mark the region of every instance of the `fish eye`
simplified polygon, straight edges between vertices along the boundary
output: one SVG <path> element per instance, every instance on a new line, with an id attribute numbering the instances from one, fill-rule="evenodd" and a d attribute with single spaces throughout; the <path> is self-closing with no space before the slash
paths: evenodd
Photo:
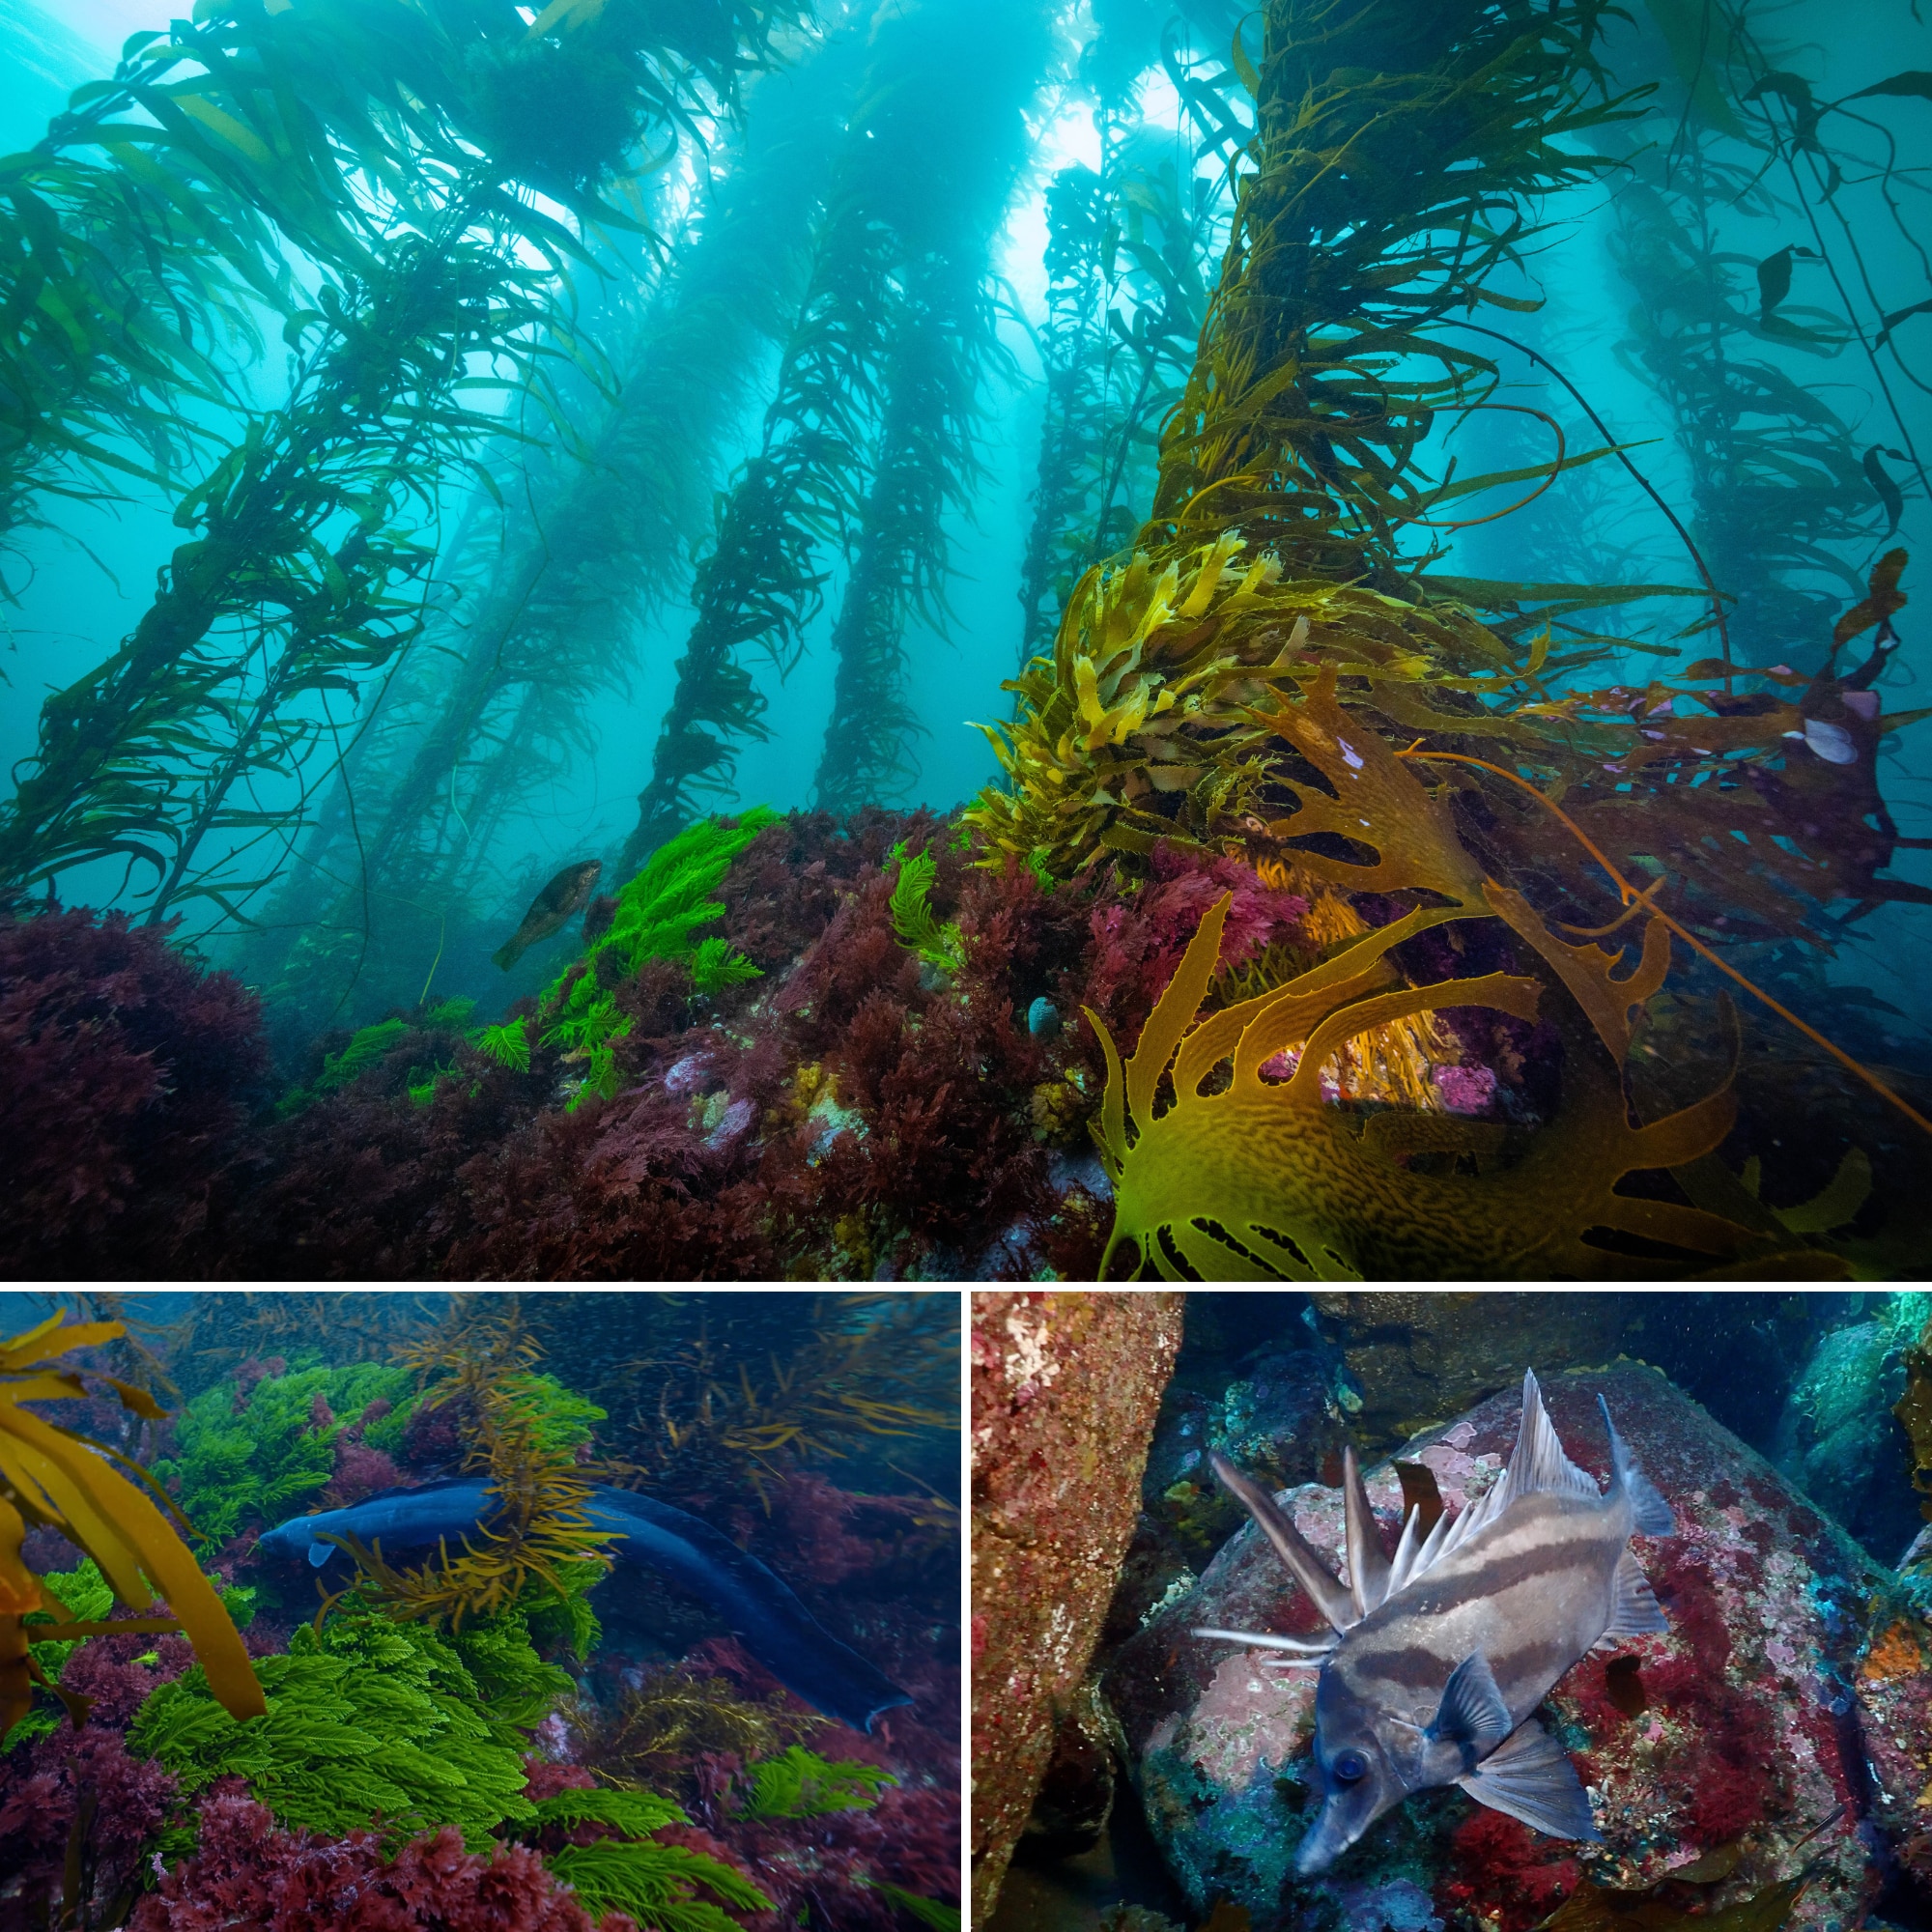
<path id="1" fill-rule="evenodd" d="M 1329 1769 L 1333 1777 L 1340 1783 L 1352 1784 L 1359 1781 L 1366 1776 L 1368 1769 L 1366 1758 L 1359 1750 L 1346 1749 L 1337 1754 L 1330 1762 Z"/>

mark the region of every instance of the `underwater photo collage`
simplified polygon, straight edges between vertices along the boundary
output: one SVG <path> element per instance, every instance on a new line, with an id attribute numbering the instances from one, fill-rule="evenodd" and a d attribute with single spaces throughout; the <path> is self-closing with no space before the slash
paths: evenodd
<path id="1" fill-rule="evenodd" d="M 576 1291 L 10 1291 L 0 1295 L 0 1932 L 1923 1932 L 1932 1925 L 1932 1295 L 1922 1291 L 1322 1289 L 924 1290 L 841 1293 L 778 1289 Z"/>

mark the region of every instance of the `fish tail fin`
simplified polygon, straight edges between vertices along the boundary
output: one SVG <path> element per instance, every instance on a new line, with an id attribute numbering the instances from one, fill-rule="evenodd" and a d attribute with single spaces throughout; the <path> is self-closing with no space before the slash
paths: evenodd
<path id="1" fill-rule="evenodd" d="M 1638 1467 L 1628 1447 L 1612 1423 L 1606 1402 L 1600 1394 L 1599 1401 L 1609 1438 L 1611 1453 L 1613 1489 L 1630 1494 L 1635 1532 L 1647 1535 L 1676 1535 L 1677 1525 L 1670 1506 Z"/>
<path id="2" fill-rule="evenodd" d="M 520 957 L 524 949 L 513 940 L 499 949 L 492 955 L 494 964 L 499 969 L 507 972 L 512 968 Z"/>

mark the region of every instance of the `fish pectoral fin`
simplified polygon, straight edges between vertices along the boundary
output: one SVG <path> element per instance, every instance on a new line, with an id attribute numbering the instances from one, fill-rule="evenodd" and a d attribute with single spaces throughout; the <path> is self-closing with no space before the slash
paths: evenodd
<path id="1" fill-rule="evenodd" d="M 1465 1748 L 1464 1763 L 1480 1757 L 1509 1737 L 1514 1724 L 1485 1654 L 1477 1650 L 1456 1668 L 1445 1688 L 1438 1711 L 1425 1734 L 1432 1743 L 1450 1742 Z"/>
<path id="2" fill-rule="evenodd" d="M 1613 1578 L 1611 1619 L 1599 1642 L 1606 1645 L 1635 1636 L 1665 1632 L 1670 1628 L 1646 1576 L 1634 1554 L 1627 1548 L 1619 1560 Z"/>
<path id="3" fill-rule="evenodd" d="M 336 1546 L 318 1541 L 310 1543 L 307 1552 L 307 1561 L 313 1567 L 319 1568 L 325 1566 L 336 1552 Z"/>
<path id="4" fill-rule="evenodd" d="M 1573 1763 L 1533 1717 L 1518 1727 L 1473 1772 L 1454 1781 L 1473 1799 L 1550 1836 L 1600 1843 L 1587 1797 Z"/>

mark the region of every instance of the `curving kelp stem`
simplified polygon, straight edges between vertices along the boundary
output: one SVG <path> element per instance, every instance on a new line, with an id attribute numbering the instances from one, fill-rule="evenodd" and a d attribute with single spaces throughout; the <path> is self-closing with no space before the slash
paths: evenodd
<path id="1" fill-rule="evenodd" d="M 1602 867 L 1618 889 L 1625 909 L 1611 923 L 1582 936 L 1604 937 L 1641 911 L 1654 918 L 1710 963 L 1876 1092 L 1922 1130 L 1932 1135 L 1932 1123 L 1861 1063 L 1843 1051 L 1721 958 L 1681 923 L 1654 904 L 1653 896 L 1666 881 L 1661 877 L 1640 893 L 1561 808 L 1529 781 L 1496 764 L 1465 754 L 1419 750 L 1413 746 L 1395 755 L 1420 761 L 1460 763 L 1481 769 L 1504 779 L 1528 794 L 1556 818 Z"/>
<path id="2" fill-rule="evenodd" d="M 1592 49 L 1608 9 L 1599 0 L 1565 0 L 1542 9 L 1460 0 L 1420 10 L 1397 0 L 1278 0 L 1266 10 L 1261 65 L 1246 74 L 1259 115 L 1221 278 L 1209 307 L 1194 372 L 1162 438 L 1160 485 L 1142 547 L 1191 543 L 1229 527 L 1268 546 L 1291 571 L 1393 588 L 1406 570 L 1397 545 L 1402 521 L 1429 508 L 1414 463 L 1438 411 L 1463 405 L 1495 378 L 1493 364 L 1431 333 L 1435 324 L 1482 300 L 1525 306 L 1487 285 L 1518 263 L 1535 226 L 1523 210 L 1528 199 L 1594 177 L 1608 161 L 1558 144 L 1629 111 L 1605 97 Z M 1420 375 L 1389 372 L 1407 357 L 1426 366 Z"/>

